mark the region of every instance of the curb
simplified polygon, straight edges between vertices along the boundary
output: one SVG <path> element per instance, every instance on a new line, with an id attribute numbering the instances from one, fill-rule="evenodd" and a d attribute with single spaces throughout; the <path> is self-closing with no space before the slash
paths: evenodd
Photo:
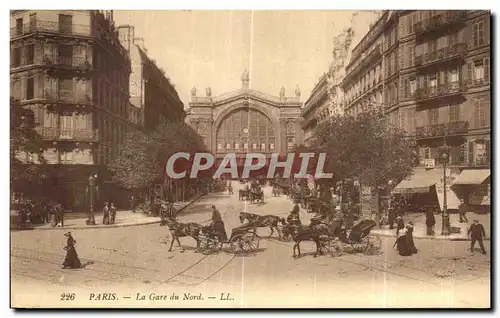
<path id="1" fill-rule="evenodd" d="M 143 222 L 126 224 L 100 225 L 91 226 L 83 225 L 74 226 L 58 227 L 49 227 L 39 228 L 35 227 L 29 230 L 40 231 L 54 230 L 56 231 L 60 230 L 60 231 L 64 230 L 73 229 L 92 229 L 111 228 L 128 227 L 139 226 L 144 225 L 157 224 L 161 222 L 161 220 L 157 220 L 153 221 L 147 221 Z M 186 208 L 200 199 L 207 194 L 203 194 L 188 203 L 176 212 L 178 213 L 182 211 Z M 16 231 L 19 229 L 11 229 L 11 231 Z"/>
<path id="2" fill-rule="evenodd" d="M 467 237 L 457 237 L 429 236 L 413 236 L 414 239 L 424 239 L 437 240 L 458 241 L 469 241 L 471 240 Z M 396 238 L 396 235 L 392 234 L 382 233 L 378 233 L 375 231 L 371 231 L 370 234 L 378 236 L 387 237 L 392 237 Z M 489 241 L 490 239 L 489 237 L 482 239 L 485 241 Z"/>

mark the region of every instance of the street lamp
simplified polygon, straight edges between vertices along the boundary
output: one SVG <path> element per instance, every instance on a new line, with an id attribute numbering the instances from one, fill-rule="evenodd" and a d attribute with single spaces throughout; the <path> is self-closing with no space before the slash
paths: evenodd
<path id="1" fill-rule="evenodd" d="M 89 179 L 88 180 L 89 184 L 87 190 L 89 194 L 90 207 L 88 220 L 86 222 L 87 225 L 96 225 L 95 221 L 94 212 L 95 201 L 95 197 L 97 186 L 97 174 L 93 175 L 90 175 Z"/>
<path id="2" fill-rule="evenodd" d="M 447 209 L 447 190 L 446 169 L 446 165 L 449 157 L 447 153 L 446 152 L 441 155 L 441 157 L 443 161 L 443 201 L 442 222 L 442 231 L 441 235 L 450 235 L 450 222 L 449 215 Z"/>

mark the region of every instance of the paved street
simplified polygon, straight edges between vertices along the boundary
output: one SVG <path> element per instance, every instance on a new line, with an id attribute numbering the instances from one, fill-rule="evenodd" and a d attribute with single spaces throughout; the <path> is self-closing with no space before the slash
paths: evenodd
<path id="1" fill-rule="evenodd" d="M 262 307 L 427 307 L 488 307 L 490 303 L 490 255 L 483 255 L 478 252 L 471 256 L 467 249 L 469 242 L 460 242 L 417 239 L 416 243 L 419 253 L 410 257 L 401 257 L 393 246 L 394 238 L 381 236 L 383 252 L 378 255 L 346 254 L 339 257 L 326 256 L 312 257 L 316 246 L 311 242 L 301 243 L 303 258 L 292 259 L 292 242 L 279 242 L 276 238 L 266 239 L 270 229 L 259 229 L 259 234 L 264 237 L 257 252 L 247 255 L 233 255 L 226 246 L 220 253 L 209 255 L 194 253 L 195 241 L 189 237 L 179 239 L 186 250 L 183 254 L 175 244 L 172 252 L 168 252 L 170 236 L 167 228 L 154 225 L 101 229 L 70 230 L 77 242 L 77 251 L 86 268 L 65 270 L 60 267 L 64 258 L 65 238 L 62 231 L 27 231 L 11 232 L 12 306 L 29 306 L 34 304 L 57 303 L 61 307 L 76 307 L 86 305 L 97 307 Z M 185 209 L 181 221 L 209 222 L 211 215 L 211 205 L 215 204 L 221 212 L 229 235 L 232 228 L 240 225 L 238 216 L 240 211 L 261 214 L 271 214 L 285 217 L 294 205 L 284 197 L 272 197 L 268 186 L 265 190 L 265 204 L 253 204 L 238 201 L 239 184 L 235 184 L 235 194 L 209 194 Z M 90 293 L 115 292 L 118 300 L 89 300 Z M 202 294 L 203 300 L 183 300 L 184 293 Z M 75 300 L 60 301 L 61 293 L 75 293 Z M 168 300 L 149 300 L 151 293 L 168 296 Z M 308 224 L 310 216 L 301 211 L 302 222 Z M 178 300 L 169 300 L 173 292 L 181 296 Z M 137 293 L 145 295 L 146 300 L 137 300 Z M 488 253 L 490 242 L 485 242 Z"/>

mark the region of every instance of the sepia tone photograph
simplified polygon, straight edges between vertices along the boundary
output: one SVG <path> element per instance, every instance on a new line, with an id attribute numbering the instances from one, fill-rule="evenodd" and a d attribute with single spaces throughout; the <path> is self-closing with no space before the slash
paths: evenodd
<path id="1" fill-rule="evenodd" d="M 378 11 L 220 10 L 10 10 L 10 306 L 15 309 L 104 308 L 346 308 L 442 308 L 491 309 L 491 37 L 491 12 L 482 10 L 382 10 Z"/>

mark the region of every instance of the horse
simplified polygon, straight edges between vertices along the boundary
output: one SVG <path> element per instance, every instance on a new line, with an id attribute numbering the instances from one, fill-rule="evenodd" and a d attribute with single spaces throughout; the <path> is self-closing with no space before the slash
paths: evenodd
<path id="1" fill-rule="evenodd" d="M 239 199 L 240 201 L 244 200 L 244 198 L 248 199 L 250 195 L 250 190 L 242 189 L 240 189 L 239 192 Z"/>
<path id="2" fill-rule="evenodd" d="M 245 212 L 241 212 L 239 216 L 241 224 L 242 222 L 243 224 L 246 219 L 256 227 L 269 227 L 271 231 L 269 238 L 274 234 L 274 230 L 275 228 L 281 241 L 282 239 L 281 232 L 278 226 L 279 222 L 283 222 L 281 218 L 277 216 L 271 215 L 263 215 L 265 216 Z"/>
<path id="3" fill-rule="evenodd" d="M 316 245 L 316 252 L 313 256 L 323 255 L 323 251 L 321 249 L 321 243 L 322 237 L 326 236 L 331 238 L 338 237 L 342 234 L 341 231 L 340 222 L 334 220 L 327 223 L 329 224 L 323 222 L 313 223 L 307 226 L 301 226 L 296 228 L 295 233 L 292 233 L 292 237 L 295 243 L 293 247 L 293 258 L 301 258 L 300 243 L 304 241 L 314 241 Z M 296 250 L 298 251 L 298 255 L 296 255 Z"/>
<path id="4" fill-rule="evenodd" d="M 252 203 L 258 200 L 259 201 L 263 202 L 264 200 L 264 194 L 262 190 L 258 190 L 256 189 L 250 192 L 250 202 Z"/>
<path id="5" fill-rule="evenodd" d="M 168 252 L 172 251 L 174 241 L 176 241 L 182 252 L 184 252 L 184 248 L 180 245 L 179 237 L 185 237 L 189 236 L 196 240 L 197 244 L 196 249 L 198 251 L 200 247 L 200 240 L 199 236 L 202 229 L 202 225 L 193 222 L 183 223 L 178 222 L 175 218 L 167 217 L 164 221 L 164 223 L 160 223 L 160 226 L 167 225 L 170 231 L 172 236 L 172 240 Z"/>

